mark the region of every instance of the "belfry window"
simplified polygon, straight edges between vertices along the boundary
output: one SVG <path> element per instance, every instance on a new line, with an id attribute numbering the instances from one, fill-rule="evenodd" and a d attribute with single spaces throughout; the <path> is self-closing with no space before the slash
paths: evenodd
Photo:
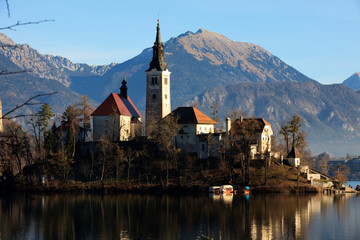
<path id="1" fill-rule="evenodd" d="M 168 78 L 166 76 L 164 79 L 164 85 L 167 85 L 168 83 Z"/>
<path id="2" fill-rule="evenodd" d="M 158 84 L 157 81 L 157 77 L 152 77 L 151 80 L 151 84 L 153 85 L 157 85 Z"/>

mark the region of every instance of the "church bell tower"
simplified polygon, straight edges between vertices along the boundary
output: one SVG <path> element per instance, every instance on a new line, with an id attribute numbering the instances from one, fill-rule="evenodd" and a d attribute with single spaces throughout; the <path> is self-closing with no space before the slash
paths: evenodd
<path id="1" fill-rule="evenodd" d="M 145 128 L 146 136 L 149 136 L 151 132 L 151 125 L 155 123 L 167 115 L 171 112 L 170 89 L 170 76 L 171 72 L 167 68 L 167 64 L 164 58 L 164 46 L 161 41 L 159 20 L 158 19 L 157 28 L 156 38 L 153 48 L 153 55 L 152 60 L 149 68 L 146 72 L 146 111 Z"/>

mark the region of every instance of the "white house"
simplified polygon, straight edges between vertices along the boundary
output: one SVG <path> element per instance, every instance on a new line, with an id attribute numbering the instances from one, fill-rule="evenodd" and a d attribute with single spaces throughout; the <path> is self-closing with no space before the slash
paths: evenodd
<path id="1" fill-rule="evenodd" d="M 204 136 L 205 134 L 214 133 L 214 125 L 218 123 L 216 122 L 194 107 L 179 107 L 172 112 L 173 116 L 177 119 L 178 123 L 179 129 L 178 133 L 175 139 L 177 147 L 181 149 L 182 152 L 187 153 L 196 153 L 198 148 L 202 149 L 202 145 L 198 147 L 199 141 L 198 136 Z"/>
<path id="2" fill-rule="evenodd" d="M 252 158 L 264 158 L 266 152 L 271 152 L 271 136 L 273 135 L 273 131 L 270 123 L 262 118 L 245 118 L 241 117 L 231 123 L 229 118 L 227 118 L 226 123 L 226 130 L 229 135 L 236 141 L 241 142 L 245 138 L 249 136 L 251 145 L 251 154 L 250 152 Z"/>
<path id="3" fill-rule="evenodd" d="M 120 94 L 115 93 L 111 93 L 101 105 L 92 113 L 93 129 L 93 140 L 97 141 L 103 136 L 108 136 L 111 140 L 116 141 L 127 141 L 132 138 L 138 136 L 142 136 L 142 127 L 141 114 L 131 100 L 127 93 L 128 89 L 126 85 L 127 83 L 124 76 L 120 90 Z"/>

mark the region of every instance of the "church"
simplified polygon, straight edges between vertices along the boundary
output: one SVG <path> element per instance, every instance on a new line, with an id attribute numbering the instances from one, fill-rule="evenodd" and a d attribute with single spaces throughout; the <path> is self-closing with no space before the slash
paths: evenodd
<path id="1" fill-rule="evenodd" d="M 164 46 L 161 41 L 159 20 L 157 26 L 156 39 L 153 48 L 153 54 L 149 69 L 146 72 L 146 97 L 145 130 L 146 136 L 149 136 L 151 132 L 151 126 L 155 123 L 160 120 L 171 112 L 170 89 L 170 76 L 171 72 L 167 68 L 167 64 L 164 57 Z"/>
<path id="2" fill-rule="evenodd" d="M 128 95 L 127 81 L 126 83 L 125 75 L 120 90 L 120 94 L 112 93 L 106 99 L 92 114 L 93 120 L 93 140 L 97 141 L 103 136 L 107 136 L 113 141 L 127 141 L 139 136 L 143 136 L 143 131 L 142 116 Z M 168 68 L 164 56 L 164 45 L 161 41 L 160 28 L 159 19 L 156 29 L 156 38 L 153 47 L 153 53 L 149 68 L 146 71 L 146 98 L 145 121 L 145 136 L 149 137 L 154 124 L 171 113 L 170 77 L 171 73 Z M 172 112 L 182 120 L 178 123 L 181 128 L 175 140 L 183 151 L 187 153 L 192 152 L 196 152 L 196 141 L 197 135 L 214 132 L 214 124 L 217 123 L 198 110 L 192 107 L 179 107 Z M 184 129 L 187 128 L 196 130 L 190 131 L 184 135 Z"/>
<path id="3" fill-rule="evenodd" d="M 115 93 L 111 93 L 101 105 L 91 114 L 93 122 L 93 140 L 98 141 L 102 137 L 107 136 L 113 141 L 127 141 L 138 136 L 142 136 L 142 123 L 141 119 L 142 117 L 140 113 L 128 95 L 127 83 L 124 75 L 124 77 L 120 90 L 120 94 Z"/>

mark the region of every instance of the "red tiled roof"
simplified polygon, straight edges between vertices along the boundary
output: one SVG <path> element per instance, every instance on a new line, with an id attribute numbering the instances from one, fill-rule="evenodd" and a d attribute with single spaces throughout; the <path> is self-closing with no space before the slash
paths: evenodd
<path id="1" fill-rule="evenodd" d="M 124 98 L 120 96 L 121 95 L 115 93 L 111 93 L 105 100 L 91 115 L 92 116 L 106 116 L 115 114 L 118 115 L 132 116 L 135 117 L 140 118 L 142 117 L 140 113 L 131 100 L 130 97 Z"/>
<path id="2" fill-rule="evenodd" d="M 216 122 L 206 115 L 199 110 L 193 107 L 179 107 L 171 113 L 175 115 L 174 116 L 178 118 L 178 123 L 181 124 L 217 124 L 217 122 Z"/>
<path id="3" fill-rule="evenodd" d="M 266 119 L 260 118 L 264 123 L 266 125 L 272 125 L 265 120 Z"/>

